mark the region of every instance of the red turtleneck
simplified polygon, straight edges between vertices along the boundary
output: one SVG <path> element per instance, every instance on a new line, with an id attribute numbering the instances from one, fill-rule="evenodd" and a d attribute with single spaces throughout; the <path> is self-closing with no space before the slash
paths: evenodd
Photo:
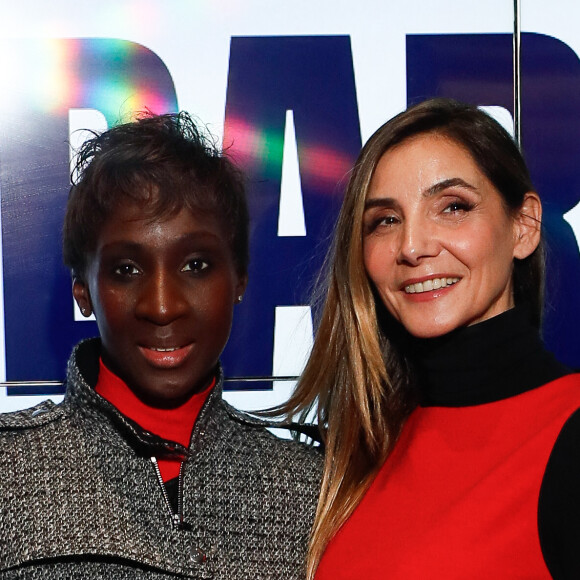
<path id="1" fill-rule="evenodd" d="M 138 398 L 132 390 L 100 360 L 100 367 L 98 381 L 95 389 L 97 393 L 116 407 L 119 412 L 139 425 L 144 429 L 170 441 L 176 442 L 187 448 L 189 446 L 194 425 L 200 411 L 215 383 L 215 378 L 204 391 L 194 394 L 184 403 L 178 407 L 170 409 L 160 409 L 148 405 Z M 181 460 L 177 459 L 158 459 L 158 464 L 163 481 L 168 481 L 178 476 Z"/>

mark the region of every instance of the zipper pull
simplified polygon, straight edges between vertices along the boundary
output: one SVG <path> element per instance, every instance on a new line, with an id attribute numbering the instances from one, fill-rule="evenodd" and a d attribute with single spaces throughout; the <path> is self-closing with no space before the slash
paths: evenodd
<path id="1" fill-rule="evenodd" d="M 191 531 L 193 528 L 191 524 L 187 523 L 183 520 L 183 517 L 178 514 L 173 514 L 172 518 L 172 522 L 174 529 L 182 531 Z"/>

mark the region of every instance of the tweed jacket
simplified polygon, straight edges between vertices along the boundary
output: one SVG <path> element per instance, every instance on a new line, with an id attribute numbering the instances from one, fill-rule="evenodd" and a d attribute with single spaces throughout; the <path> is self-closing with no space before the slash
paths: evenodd
<path id="1" fill-rule="evenodd" d="M 313 521 L 321 471 L 321 453 L 297 442 L 278 439 L 266 430 L 261 421 L 233 409 L 221 399 L 222 373 L 198 416 L 189 450 L 160 438 L 127 419 L 94 391 L 100 342 L 93 340 L 78 344 L 68 363 L 65 400 L 58 406 L 49 401 L 23 411 L 0 415 L 0 579 L 154 579 L 179 578 L 236 580 L 241 579 L 298 579 L 304 577 L 304 561 L 310 527 Z M 185 455 L 182 500 L 184 523 L 181 530 L 175 527 L 151 458 L 176 453 Z"/>

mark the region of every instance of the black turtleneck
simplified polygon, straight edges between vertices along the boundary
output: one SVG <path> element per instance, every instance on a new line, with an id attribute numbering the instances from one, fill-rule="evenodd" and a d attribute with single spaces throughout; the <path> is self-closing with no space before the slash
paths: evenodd
<path id="1" fill-rule="evenodd" d="M 557 361 L 544 347 L 537 331 L 530 323 L 525 309 L 515 308 L 472 326 L 461 328 L 444 336 L 430 339 L 411 339 L 410 348 L 413 354 L 412 359 L 418 375 L 419 399 L 421 406 L 435 406 L 458 407 L 488 403 L 504 399 L 538 387 L 572 372 Z"/>

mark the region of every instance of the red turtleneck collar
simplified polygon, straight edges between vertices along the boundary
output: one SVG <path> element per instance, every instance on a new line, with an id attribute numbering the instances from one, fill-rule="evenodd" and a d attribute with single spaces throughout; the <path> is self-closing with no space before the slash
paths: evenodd
<path id="1" fill-rule="evenodd" d="M 101 396 L 111 403 L 122 414 L 136 423 L 144 429 L 153 433 L 165 439 L 176 442 L 187 448 L 189 447 L 191 436 L 196 419 L 211 390 L 215 385 L 215 378 L 203 392 L 193 394 L 188 400 L 177 408 L 169 409 L 160 409 L 148 405 L 138 398 L 132 390 L 100 360 L 99 376 L 95 390 Z M 163 480 L 168 481 L 178 476 L 181 462 L 177 459 L 159 459 L 158 464 Z"/>

